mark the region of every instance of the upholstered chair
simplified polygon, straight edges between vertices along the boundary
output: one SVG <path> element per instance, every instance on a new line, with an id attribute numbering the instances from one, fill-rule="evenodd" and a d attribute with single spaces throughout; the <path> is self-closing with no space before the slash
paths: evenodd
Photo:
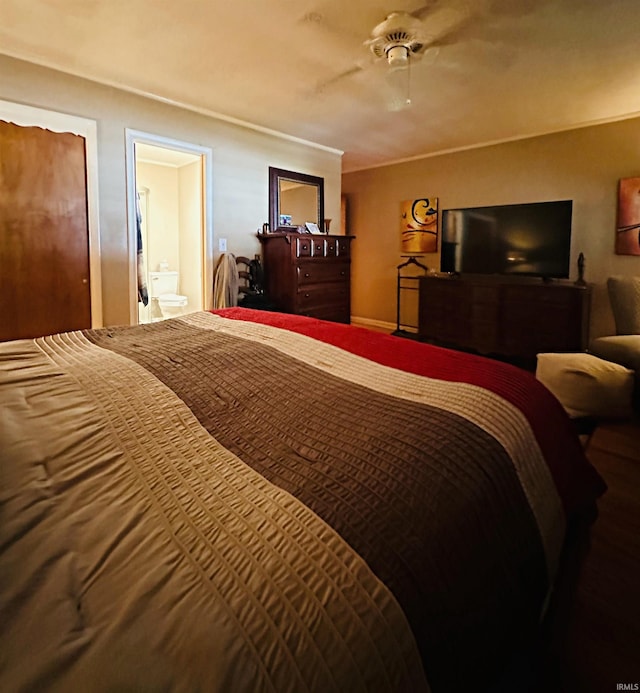
<path id="1" fill-rule="evenodd" d="M 640 276 L 615 276 L 609 278 L 607 282 L 608 293 L 616 328 L 616 335 L 597 338 L 592 341 L 589 347 L 590 353 L 603 359 L 617 363 L 635 371 L 636 381 L 636 394 L 638 394 L 640 379 Z"/>

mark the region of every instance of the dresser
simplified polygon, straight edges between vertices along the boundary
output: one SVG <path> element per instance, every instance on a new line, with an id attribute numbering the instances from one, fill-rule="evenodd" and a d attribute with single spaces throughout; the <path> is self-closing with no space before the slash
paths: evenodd
<path id="1" fill-rule="evenodd" d="M 420 278 L 419 319 L 419 335 L 421 339 L 452 347 L 511 358 L 526 363 L 535 363 L 536 354 L 549 351 L 582 351 L 586 349 L 588 334 L 591 287 L 562 282 L 544 283 L 540 280 L 515 281 L 491 277 L 466 277 L 426 276 Z"/>
<path id="2" fill-rule="evenodd" d="M 269 299 L 279 311 L 309 316 L 344 323 L 350 323 L 350 285 L 351 243 L 354 237 L 341 235 L 319 235 L 277 232 L 258 236 L 262 247 L 265 291 Z"/>

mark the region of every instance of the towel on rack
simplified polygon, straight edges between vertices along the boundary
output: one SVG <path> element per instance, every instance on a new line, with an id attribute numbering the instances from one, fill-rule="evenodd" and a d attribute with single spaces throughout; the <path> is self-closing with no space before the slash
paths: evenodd
<path id="1" fill-rule="evenodd" d="M 213 305 L 214 309 L 238 306 L 238 291 L 239 281 L 237 265 L 235 256 L 231 253 L 225 253 L 220 258 L 217 265 L 214 279 L 213 300 Z"/>

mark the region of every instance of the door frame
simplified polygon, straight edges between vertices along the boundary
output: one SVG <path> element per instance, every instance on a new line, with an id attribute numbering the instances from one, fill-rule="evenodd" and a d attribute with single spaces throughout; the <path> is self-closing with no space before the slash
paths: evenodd
<path id="1" fill-rule="evenodd" d="M 58 133 L 71 133 L 83 137 L 85 141 L 86 183 L 90 290 L 91 324 L 93 328 L 103 327 L 101 262 L 98 195 L 98 165 L 97 126 L 96 121 L 64 113 L 42 109 L 0 99 L 0 119 L 24 127 L 39 127 Z"/>
<path id="2" fill-rule="evenodd" d="M 212 202 L 213 196 L 212 169 L 213 149 L 206 147 L 158 135 L 127 128 L 125 128 L 127 207 L 129 256 L 130 304 L 130 324 L 138 324 L 137 278 L 136 197 L 135 143 L 147 144 L 189 153 L 201 156 L 203 161 L 202 172 L 203 177 L 202 192 L 202 214 L 203 224 L 201 269 L 203 308 L 212 306 L 213 266 L 213 227 Z"/>

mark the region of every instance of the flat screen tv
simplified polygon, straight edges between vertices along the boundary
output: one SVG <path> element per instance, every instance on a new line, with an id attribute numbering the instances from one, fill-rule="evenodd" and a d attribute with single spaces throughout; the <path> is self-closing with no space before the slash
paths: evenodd
<path id="1" fill-rule="evenodd" d="M 442 223 L 441 271 L 455 273 L 539 276 L 545 278 L 569 278 L 572 210 L 572 200 L 556 201 L 444 210 Z"/>

